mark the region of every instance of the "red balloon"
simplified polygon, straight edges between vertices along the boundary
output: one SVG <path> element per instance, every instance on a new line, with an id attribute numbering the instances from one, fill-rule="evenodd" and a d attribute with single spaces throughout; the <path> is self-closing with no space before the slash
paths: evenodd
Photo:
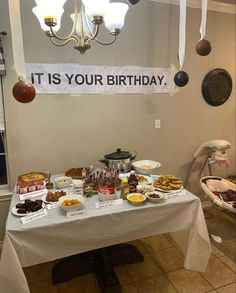
<path id="1" fill-rule="evenodd" d="M 12 91 L 13 95 L 17 101 L 21 102 L 22 103 L 28 103 L 32 101 L 35 97 L 36 93 L 34 86 L 30 83 L 26 81 L 20 80 L 14 86 Z"/>
<path id="2" fill-rule="evenodd" d="M 210 54 L 212 48 L 211 45 L 209 41 L 205 39 L 203 39 L 199 41 L 198 42 L 196 45 L 196 52 L 201 56 L 208 56 L 206 55 Z"/>

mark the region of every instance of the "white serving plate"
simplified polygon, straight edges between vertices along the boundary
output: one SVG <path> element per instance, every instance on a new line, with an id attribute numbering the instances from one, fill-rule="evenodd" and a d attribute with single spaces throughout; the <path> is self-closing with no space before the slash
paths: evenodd
<path id="1" fill-rule="evenodd" d="M 13 207 L 11 211 L 13 215 L 20 217 L 23 217 L 30 214 L 34 213 L 35 212 L 30 212 L 22 214 L 23 213 L 18 213 L 17 210 L 19 210 L 15 207 Z M 42 208 L 40 210 L 45 208 L 45 204 L 43 202 L 42 204 Z"/>
<path id="2" fill-rule="evenodd" d="M 53 203 L 56 201 L 48 201 L 46 200 L 47 194 L 44 194 L 42 197 L 43 202 L 48 203 Z M 50 192 L 61 191 L 62 191 L 66 192 L 66 196 L 68 193 L 67 189 L 61 189 L 59 190 L 55 190 Z M 58 202 L 57 200 L 56 202 Z"/>

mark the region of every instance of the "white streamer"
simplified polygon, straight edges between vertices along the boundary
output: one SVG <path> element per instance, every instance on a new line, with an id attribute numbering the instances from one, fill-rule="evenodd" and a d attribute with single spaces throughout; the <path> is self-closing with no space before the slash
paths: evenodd
<path id="1" fill-rule="evenodd" d="M 180 68 L 181 70 L 184 62 L 185 54 L 186 32 L 186 0 L 180 0 L 180 9 L 179 32 L 179 60 Z"/>
<path id="2" fill-rule="evenodd" d="M 14 60 L 16 74 L 19 79 L 25 79 L 26 77 L 26 70 L 24 54 L 23 40 L 22 33 L 21 21 L 20 12 L 20 1 L 18 0 L 9 0 L 9 11 L 11 30 L 13 52 L 13 56 Z"/>
<path id="3" fill-rule="evenodd" d="M 204 38 L 205 34 L 206 26 L 207 10 L 208 4 L 208 0 L 202 0 L 202 9 L 201 20 L 200 29 L 201 39 L 199 40 L 202 40 Z"/>

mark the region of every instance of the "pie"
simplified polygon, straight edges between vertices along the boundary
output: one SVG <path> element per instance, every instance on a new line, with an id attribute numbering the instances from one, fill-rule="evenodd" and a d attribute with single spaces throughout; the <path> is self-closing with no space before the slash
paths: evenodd
<path id="1" fill-rule="evenodd" d="M 82 173 L 83 171 L 85 176 L 89 175 L 89 173 L 90 169 L 87 167 L 81 167 L 79 168 L 72 168 L 66 171 L 65 174 L 67 176 L 71 177 L 73 179 L 83 179 Z"/>
<path id="2" fill-rule="evenodd" d="M 29 172 L 31 173 L 27 173 L 19 176 L 18 178 L 18 182 L 25 182 L 29 183 L 27 182 L 38 181 L 42 181 L 46 179 L 47 177 L 48 179 L 48 174 L 41 172 Z"/>

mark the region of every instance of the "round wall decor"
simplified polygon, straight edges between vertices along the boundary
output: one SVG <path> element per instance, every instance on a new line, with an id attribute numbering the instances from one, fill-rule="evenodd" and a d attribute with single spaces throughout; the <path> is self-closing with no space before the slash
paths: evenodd
<path id="1" fill-rule="evenodd" d="M 230 95 L 232 90 L 232 80 L 230 74 L 225 70 L 220 68 L 216 68 L 207 73 L 202 82 L 202 94 L 204 98 L 207 103 L 213 106 L 217 106 L 221 105 L 226 102 Z"/>

